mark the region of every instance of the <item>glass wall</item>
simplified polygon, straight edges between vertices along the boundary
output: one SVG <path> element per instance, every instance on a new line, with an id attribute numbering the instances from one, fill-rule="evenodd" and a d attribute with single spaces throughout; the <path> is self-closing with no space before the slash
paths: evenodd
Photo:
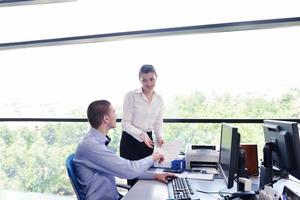
<path id="1" fill-rule="evenodd" d="M 31 192 L 64 195 L 74 195 L 72 187 L 66 174 L 65 161 L 68 155 L 74 152 L 78 143 L 88 130 L 88 123 L 46 123 L 30 122 L 16 127 L 17 122 L 12 123 L 1 123 L 0 128 L 0 147 L 1 153 L 0 160 L 1 164 L 0 175 L 1 185 L 4 189 L 12 191 Z M 219 146 L 220 134 L 220 124 L 165 124 L 165 138 L 168 142 L 178 137 L 184 141 L 183 150 L 186 143 L 199 144 L 210 144 Z M 262 129 L 260 125 L 244 125 L 238 124 L 239 130 L 242 136 L 242 142 L 249 142 L 258 144 L 259 148 L 260 153 L 263 139 L 262 134 Z M 119 123 L 117 128 L 108 133 L 112 140 L 110 144 L 110 148 L 117 153 L 119 152 L 119 141 L 121 133 L 121 128 Z M 118 182 L 124 182 L 124 180 L 118 180 Z"/>
<path id="2" fill-rule="evenodd" d="M 252 102 L 256 99 L 260 99 L 262 104 L 275 103 L 284 100 L 286 94 L 291 92 L 297 95 L 300 84 L 297 55 L 297 51 L 300 41 L 298 37 L 300 31 L 299 27 L 287 28 L 222 33 L 189 35 L 141 39 L 111 42 L 34 48 L 0 51 L 0 57 L 2 64 L 2 77 L 0 81 L 2 95 L 0 102 L 2 108 L 1 117 L 85 117 L 86 106 L 94 99 L 109 99 L 121 114 L 121 110 L 124 94 L 130 90 L 140 87 L 138 76 L 138 70 L 142 64 L 153 64 L 158 71 L 157 91 L 163 95 L 166 106 L 166 118 L 180 118 L 184 117 L 195 118 L 220 118 L 225 116 L 240 118 L 276 117 L 280 118 L 291 117 L 298 117 L 297 97 L 290 101 L 295 101 L 292 113 L 275 111 L 277 113 L 259 111 L 253 112 L 239 112 L 247 107 L 244 102 Z M 212 112 L 203 108 L 194 108 L 186 117 L 177 112 L 179 105 L 175 105 L 173 101 L 199 101 L 203 103 L 214 105 L 217 100 L 229 98 L 234 102 L 234 109 Z M 268 109 L 273 109 L 271 105 Z"/>
<path id="3" fill-rule="evenodd" d="M 18 117 L 43 118 L 86 118 L 86 108 L 91 101 L 98 99 L 108 99 L 117 110 L 118 117 L 122 118 L 122 104 L 125 93 L 140 86 L 138 78 L 138 70 L 142 64 L 154 64 L 158 75 L 156 90 L 163 95 L 165 103 L 165 118 L 205 118 L 212 119 L 235 118 L 299 118 L 300 78 L 298 53 L 300 28 L 296 26 L 284 28 L 157 37 L 107 42 L 15 49 L 11 50 L 0 50 L 1 69 L 0 88 L 1 93 L 0 104 L 0 118 Z M 146 4 L 135 1 L 118 2 L 110 1 L 100 5 L 98 0 L 85 0 L 58 4 L 5 7 L 0 7 L 1 31 L 0 43 L 24 41 L 94 34 L 217 23 L 297 16 L 295 2 L 281 4 L 272 2 L 272 6 L 263 2 L 245 5 L 234 1 L 223 3 L 213 1 L 200 5 L 198 1 L 193 1 L 188 5 L 175 1 L 162 3 L 155 2 Z M 64 164 L 66 156 L 75 151 L 76 145 L 88 130 L 88 123 L 0 122 L 0 187 L 10 190 L 59 194 L 69 194 L 73 192 L 67 178 Z M 185 143 L 202 143 L 219 145 L 220 124 L 166 124 L 164 126 L 164 137 L 168 141 L 181 137 Z M 242 135 L 242 142 L 258 143 L 260 153 L 264 142 L 261 124 L 236 124 Z M 119 123 L 117 128 L 109 133 L 113 140 L 111 148 L 118 153 L 118 148 L 121 128 Z M 234 3 L 236 10 L 230 11 Z M 136 9 L 131 11 L 133 3 Z"/>

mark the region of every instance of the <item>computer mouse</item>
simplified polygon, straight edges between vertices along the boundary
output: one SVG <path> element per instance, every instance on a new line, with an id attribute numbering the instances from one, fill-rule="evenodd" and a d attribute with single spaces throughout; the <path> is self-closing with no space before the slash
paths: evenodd
<path id="1" fill-rule="evenodd" d="M 168 176 L 167 175 L 166 180 L 171 181 L 173 179 L 178 178 L 173 176 Z"/>

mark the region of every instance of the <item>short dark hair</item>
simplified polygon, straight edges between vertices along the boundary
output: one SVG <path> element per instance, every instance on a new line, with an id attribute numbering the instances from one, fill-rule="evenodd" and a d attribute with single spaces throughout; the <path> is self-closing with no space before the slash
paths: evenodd
<path id="1" fill-rule="evenodd" d="M 109 114 L 110 108 L 111 103 L 109 101 L 105 100 L 97 100 L 93 102 L 88 106 L 87 113 L 88 120 L 90 124 L 93 128 L 98 129 L 101 124 L 103 119 L 105 115 Z"/>
<path id="2" fill-rule="evenodd" d="M 154 65 L 146 64 L 142 66 L 139 71 L 139 79 L 143 73 L 148 73 L 153 72 L 157 77 L 157 74 L 155 68 L 152 66 Z"/>

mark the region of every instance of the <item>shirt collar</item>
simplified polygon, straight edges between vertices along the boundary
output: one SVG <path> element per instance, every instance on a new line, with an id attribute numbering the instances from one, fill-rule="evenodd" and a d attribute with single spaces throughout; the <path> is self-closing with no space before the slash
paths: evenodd
<path id="1" fill-rule="evenodd" d="M 107 146 L 110 142 L 111 140 L 112 139 L 103 133 L 92 127 L 90 129 L 90 134 L 98 139 L 100 142 L 105 144 Z"/>
<path id="2" fill-rule="evenodd" d="M 142 92 L 142 88 L 137 88 L 139 89 L 135 89 L 137 90 L 134 92 L 139 93 L 141 94 Z"/>
<path id="3" fill-rule="evenodd" d="M 142 93 L 142 88 L 137 88 L 139 89 L 136 89 L 135 93 L 137 93 L 142 94 L 143 92 Z M 154 89 L 153 92 L 154 96 L 156 93 Z"/>

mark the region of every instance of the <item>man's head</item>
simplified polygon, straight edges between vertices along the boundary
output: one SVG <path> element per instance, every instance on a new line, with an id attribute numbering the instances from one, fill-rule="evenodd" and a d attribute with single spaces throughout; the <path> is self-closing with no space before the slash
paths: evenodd
<path id="1" fill-rule="evenodd" d="M 142 85 L 144 92 L 148 92 L 153 90 L 156 84 L 157 73 L 152 65 L 144 65 L 140 68 L 139 75 L 139 79 Z"/>
<path id="2" fill-rule="evenodd" d="M 110 102 L 106 100 L 97 100 L 93 102 L 88 106 L 87 113 L 88 120 L 90 124 L 93 128 L 97 129 L 102 125 L 106 125 L 108 129 L 117 127 L 116 126 L 116 118 L 115 109 L 112 107 Z"/>

